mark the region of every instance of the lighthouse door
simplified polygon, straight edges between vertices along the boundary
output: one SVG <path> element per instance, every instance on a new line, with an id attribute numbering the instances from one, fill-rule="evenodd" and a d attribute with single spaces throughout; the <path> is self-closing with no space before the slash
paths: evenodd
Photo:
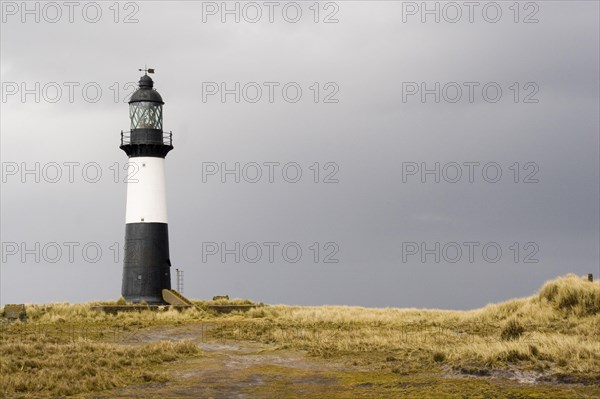
<path id="1" fill-rule="evenodd" d="M 131 295 L 140 296 L 141 296 L 142 292 L 143 281 L 143 277 L 142 273 L 138 270 L 132 270 L 131 277 L 131 285 L 130 283 L 131 290 Z"/>
<path id="2" fill-rule="evenodd" d="M 125 257 L 124 261 L 125 269 L 125 276 L 127 283 L 126 296 L 130 298 L 138 297 L 141 295 L 145 277 L 143 274 L 143 269 L 141 263 L 142 241 L 138 239 L 130 239 L 125 241 Z"/>

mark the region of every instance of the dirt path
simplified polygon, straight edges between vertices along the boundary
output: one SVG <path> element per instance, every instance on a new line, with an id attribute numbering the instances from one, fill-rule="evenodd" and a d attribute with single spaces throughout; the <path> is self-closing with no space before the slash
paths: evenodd
<path id="1" fill-rule="evenodd" d="M 163 368 L 169 382 L 142 384 L 114 390 L 100 394 L 94 394 L 79 396 L 88 399 L 154 399 L 194 398 L 199 399 L 241 399 L 318 398 L 346 399 L 369 398 L 430 398 L 434 397 L 455 398 L 537 398 L 542 397 L 565 398 L 595 398 L 600 393 L 600 389 L 592 387 L 543 384 L 532 384 L 528 381 L 516 381 L 512 378 L 500 376 L 477 378 L 431 372 L 426 374 L 396 374 L 372 367 L 366 368 L 342 361 L 310 357 L 301 352 L 279 348 L 274 345 L 238 340 L 234 341 L 216 340 L 206 333 L 206 325 L 186 325 L 145 330 L 133 335 L 130 345 L 137 345 L 154 341 L 187 339 L 195 342 L 203 350 L 200 355 L 190 359 L 165 364 Z"/>
<path id="2" fill-rule="evenodd" d="M 247 341 L 206 340 L 205 326 L 184 326 L 186 327 L 151 330 L 136 334 L 130 343 L 134 345 L 153 341 L 189 339 L 196 342 L 202 351 L 202 355 L 192 359 L 170 363 L 167 372 L 170 382 L 162 384 L 145 384 L 114 390 L 107 394 L 86 395 L 82 397 L 99 399 L 118 398 L 193 398 L 220 399 L 271 398 L 283 395 L 290 397 L 302 397 L 336 384 L 337 378 L 327 374 L 343 372 L 344 365 L 306 356 L 300 352 L 280 349 L 273 345 Z"/>

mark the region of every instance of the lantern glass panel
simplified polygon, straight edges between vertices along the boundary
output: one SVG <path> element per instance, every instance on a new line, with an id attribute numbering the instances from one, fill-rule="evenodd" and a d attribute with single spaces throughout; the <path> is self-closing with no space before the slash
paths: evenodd
<path id="1" fill-rule="evenodd" d="M 162 129 L 162 105 L 157 103 L 149 102 L 136 102 L 130 104 L 130 111 L 131 129 Z"/>

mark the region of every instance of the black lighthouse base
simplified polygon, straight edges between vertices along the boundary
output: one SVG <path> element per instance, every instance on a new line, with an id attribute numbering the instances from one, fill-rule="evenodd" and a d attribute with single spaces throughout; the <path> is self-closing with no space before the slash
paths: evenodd
<path id="1" fill-rule="evenodd" d="M 137 303 L 144 301 L 149 304 L 165 304 L 162 295 L 162 289 L 171 289 L 168 231 L 168 223 L 130 223 L 126 225 L 125 240 L 125 254 L 122 287 L 122 295 L 126 301 Z"/>

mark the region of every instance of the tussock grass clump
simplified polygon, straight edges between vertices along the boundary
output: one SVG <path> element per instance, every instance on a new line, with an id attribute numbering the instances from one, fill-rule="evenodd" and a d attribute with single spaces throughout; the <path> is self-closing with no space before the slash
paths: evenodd
<path id="1" fill-rule="evenodd" d="M 433 355 L 433 360 L 438 363 L 444 362 L 446 360 L 446 356 L 445 353 L 439 351 L 435 351 Z"/>
<path id="2" fill-rule="evenodd" d="M 548 302 L 554 309 L 579 316 L 593 315 L 600 313 L 600 286 L 598 282 L 592 283 L 583 278 L 572 274 L 567 275 L 567 276 L 550 281 L 545 284 L 540 291 L 538 296 L 540 300 Z"/>
<path id="3" fill-rule="evenodd" d="M 525 331 L 525 327 L 515 319 L 510 319 L 505 325 L 502 329 L 501 334 L 501 338 L 504 340 L 514 340 L 520 338 Z"/>

